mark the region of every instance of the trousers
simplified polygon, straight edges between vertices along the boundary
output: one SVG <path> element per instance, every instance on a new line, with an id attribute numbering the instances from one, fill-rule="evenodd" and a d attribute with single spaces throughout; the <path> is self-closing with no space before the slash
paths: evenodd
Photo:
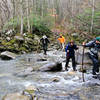
<path id="1" fill-rule="evenodd" d="M 74 72 L 76 69 L 76 64 L 75 59 L 75 55 L 67 57 L 66 56 L 66 61 L 65 68 L 67 69 L 70 59 L 72 59 L 72 65 Z"/>

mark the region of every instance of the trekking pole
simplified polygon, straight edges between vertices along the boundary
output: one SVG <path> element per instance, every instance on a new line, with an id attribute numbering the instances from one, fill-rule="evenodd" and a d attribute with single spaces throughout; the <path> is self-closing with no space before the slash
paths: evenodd
<path id="1" fill-rule="evenodd" d="M 82 74 L 83 82 L 85 82 L 84 73 L 84 52 L 85 50 L 83 45 L 83 49 L 82 58 Z"/>

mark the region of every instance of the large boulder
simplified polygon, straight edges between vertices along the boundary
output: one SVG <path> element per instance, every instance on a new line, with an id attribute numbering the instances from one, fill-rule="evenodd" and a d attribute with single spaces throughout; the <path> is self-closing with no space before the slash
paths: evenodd
<path id="1" fill-rule="evenodd" d="M 84 53 L 84 57 L 83 63 L 86 64 L 92 64 L 92 62 L 90 58 L 89 57 L 88 52 Z M 82 64 L 82 57 L 83 55 L 81 53 L 78 53 L 77 57 L 76 55 L 76 63 L 78 64 Z"/>
<path id="2" fill-rule="evenodd" d="M 21 93 L 11 93 L 13 94 L 8 94 L 5 96 L 4 96 L 2 100 L 30 100 L 30 98 L 28 96 L 20 94 Z"/>
<path id="3" fill-rule="evenodd" d="M 40 42 L 40 40 L 39 36 L 35 35 L 34 36 L 34 40 L 37 40 L 35 41 Z"/>
<path id="4" fill-rule="evenodd" d="M 72 33 L 71 36 L 76 37 L 80 36 L 77 34 L 79 33 Z"/>
<path id="5" fill-rule="evenodd" d="M 17 55 L 11 52 L 7 51 L 3 52 L 2 52 L 0 56 L 1 59 L 6 60 L 14 59 L 18 56 Z"/>
<path id="6" fill-rule="evenodd" d="M 47 64 L 42 66 L 39 70 L 40 71 L 45 71 L 43 72 L 48 71 L 54 72 L 57 71 L 61 71 L 62 69 L 62 63 L 58 62 L 51 62 L 53 63 L 49 63 Z"/>
<path id="7" fill-rule="evenodd" d="M 15 31 L 14 29 L 12 29 L 8 30 L 5 34 L 6 36 L 10 36 L 14 35 Z"/>
<path id="8" fill-rule="evenodd" d="M 24 41 L 24 38 L 21 36 L 16 36 L 14 37 L 17 41 L 22 42 Z"/>
<path id="9" fill-rule="evenodd" d="M 14 37 L 16 40 L 23 41 L 24 41 L 24 38 L 21 36 L 16 36 Z"/>
<path id="10" fill-rule="evenodd" d="M 51 81 L 54 82 L 59 82 L 60 80 L 60 78 L 58 77 L 54 77 L 54 79 L 53 77 Z"/>
<path id="11" fill-rule="evenodd" d="M 78 64 L 82 64 L 83 51 L 83 48 L 81 47 L 80 46 L 79 51 L 76 52 L 76 63 Z M 89 57 L 89 50 L 87 49 L 85 49 L 84 54 L 84 62 L 83 60 L 84 64 L 92 64 L 92 62 L 90 58 Z"/>

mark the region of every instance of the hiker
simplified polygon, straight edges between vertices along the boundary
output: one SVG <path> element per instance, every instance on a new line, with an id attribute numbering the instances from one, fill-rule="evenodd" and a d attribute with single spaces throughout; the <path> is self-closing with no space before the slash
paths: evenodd
<path id="1" fill-rule="evenodd" d="M 90 47 L 90 52 L 88 53 L 89 57 L 92 61 L 93 63 L 92 74 L 95 75 L 99 72 L 99 63 L 98 56 L 98 52 L 100 48 L 100 37 L 98 37 L 88 43 L 83 42 L 83 46 L 86 47 Z"/>
<path id="2" fill-rule="evenodd" d="M 66 52 L 66 61 L 65 68 L 67 72 L 68 70 L 68 66 L 70 59 L 72 59 L 72 63 L 73 71 L 77 71 L 76 68 L 75 55 L 75 50 L 79 49 L 78 48 L 76 44 L 75 44 L 73 40 L 71 40 L 66 46 L 65 50 Z"/>
<path id="3" fill-rule="evenodd" d="M 43 50 L 44 50 L 44 54 L 47 55 L 47 52 L 46 54 L 47 50 L 48 43 L 50 43 L 50 42 L 45 34 L 41 39 L 40 42 L 42 42 Z"/>
<path id="4" fill-rule="evenodd" d="M 63 35 L 62 37 L 62 33 L 59 38 L 58 39 L 58 40 L 60 44 L 61 49 L 64 50 L 65 46 L 64 43 L 65 45 L 65 37 Z"/>

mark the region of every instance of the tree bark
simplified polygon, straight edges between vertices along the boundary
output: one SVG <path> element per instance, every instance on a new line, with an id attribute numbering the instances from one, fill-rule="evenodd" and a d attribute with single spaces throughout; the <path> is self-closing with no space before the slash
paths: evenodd
<path id="1" fill-rule="evenodd" d="M 20 34 L 23 34 L 23 0 L 21 0 L 21 27 Z"/>
<path id="2" fill-rule="evenodd" d="M 95 7 L 94 2 L 95 4 L 94 0 L 92 0 L 92 6 L 93 4 L 92 9 L 92 14 L 91 25 L 90 32 L 93 33 L 93 29 L 94 19 L 94 5 Z"/>

